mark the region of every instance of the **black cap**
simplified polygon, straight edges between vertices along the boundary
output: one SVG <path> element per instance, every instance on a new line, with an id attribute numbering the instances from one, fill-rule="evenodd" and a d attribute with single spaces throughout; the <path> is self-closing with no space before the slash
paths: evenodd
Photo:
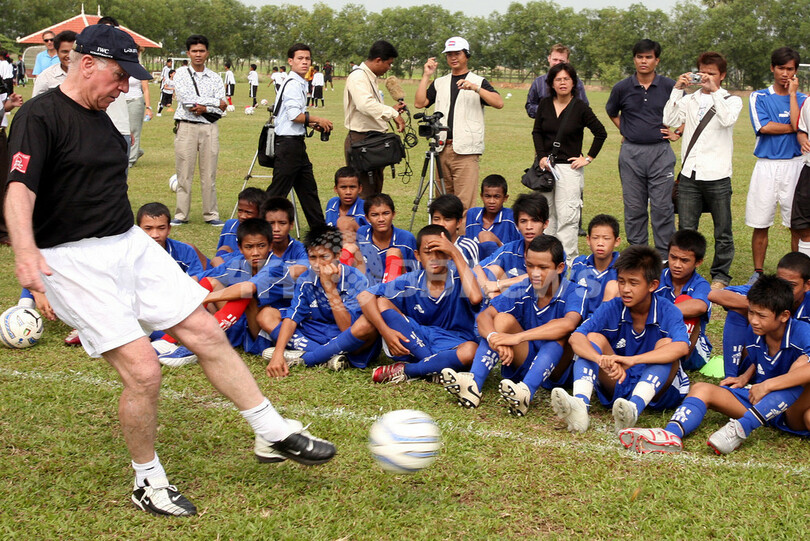
<path id="1" fill-rule="evenodd" d="M 139 80 L 148 80 L 152 79 L 151 75 L 139 64 L 137 45 L 132 37 L 124 31 L 109 25 L 98 24 L 86 27 L 76 38 L 74 50 L 81 53 L 115 60 L 127 74 Z"/>

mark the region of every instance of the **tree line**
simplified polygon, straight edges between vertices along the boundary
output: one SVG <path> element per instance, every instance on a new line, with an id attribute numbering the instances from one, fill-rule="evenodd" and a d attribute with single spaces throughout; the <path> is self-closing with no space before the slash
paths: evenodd
<path id="1" fill-rule="evenodd" d="M 283 61 L 290 44 L 300 41 L 310 44 L 316 61 L 332 60 L 338 75 L 345 74 L 349 60 L 362 61 L 371 42 L 384 38 L 397 46 L 400 55 L 394 69 L 397 75 L 409 77 L 420 70 L 427 57 L 440 55 L 445 39 L 453 35 L 465 36 L 473 49 L 469 67 L 483 71 L 501 68 L 521 71 L 527 80 L 547 70 L 546 58 L 549 46 L 560 41 L 572 49 L 572 62 L 583 78 L 599 80 L 608 86 L 633 71 L 630 49 L 639 38 L 659 40 L 663 48 L 659 72 L 673 77 L 694 67 L 696 57 L 701 51 L 716 50 L 726 55 L 730 65 L 726 86 L 733 88 L 758 88 L 770 80 L 769 61 L 771 50 L 781 46 L 792 46 L 805 56 L 810 38 L 810 0 L 683 0 L 668 12 L 636 4 L 624 9 L 612 7 L 574 11 L 549 0 L 510 4 L 504 13 L 494 12 L 486 17 L 474 17 L 433 4 L 413 7 L 391 7 L 375 13 L 353 3 L 336 10 L 322 3 L 309 10 L 293 5 L 246 6 L 237 0 L 137 0 L 98 0 L 102 14 L 114 16 L 124 25 L 163 44 L 163 50 L 148 52 L 155 56 L 181 56 L 185 53 L 184 40 L 193 32 L 207 35 L 217 61 L 260 62 Z M 79 13 L 80 0 L 5 0 L 0 34 L 16 39 Z"/>

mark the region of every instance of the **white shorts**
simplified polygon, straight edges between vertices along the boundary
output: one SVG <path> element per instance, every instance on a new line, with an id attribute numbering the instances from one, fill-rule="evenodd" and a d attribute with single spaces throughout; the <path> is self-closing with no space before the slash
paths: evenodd
<path id="1" fill-rule="evenodd" d="M 745 222 L 747 226 L 758 229 L 767 228 L 773 225 L 778 202 L 783 225 L 790 228 L 793 198 L 795 189 L 803 164 L 802 156 L 788 160 L 758 159 L 753 170 L 747 196 Z"/>
<path id="2" fill-rule="evenodd" d="M 136 225 L 122 235 L 100 238 L 90 238 L 64 244 L 42 250 L 42 254 L 53 272 L 52 276 L 43 276 L 47 297 L 56 314 L 61 320 L 77 329 L 84 348 L 91 357 L 99 357 L 104 353 L 140 338 L 155 330 L 165 330 L 184 320 L 200 305 L 208 292 L 182 271 L 176 261 L 162 248 Z"/>

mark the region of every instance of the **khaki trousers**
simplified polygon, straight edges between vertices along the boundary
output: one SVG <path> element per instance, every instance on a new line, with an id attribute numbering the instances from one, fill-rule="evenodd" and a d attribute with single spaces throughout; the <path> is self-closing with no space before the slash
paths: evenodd
<path id="1" fill-rule="evenodd" d="M 212 124 L 183 122 L 179 122 L 177 126 L 177 133 L 175 137 L 175 157 L 178 186 L 177 191 L 177 204 L 175 214 L 175 219 L 185 221 L 189 219 L 191 199 L 191 193 L 195 164 L 199 155 L 199 165 L 202 196 L 203 219 L 207 221 L 220 219 L 217 208 L 216 173 L 219 148 L 218 139 L 218 127 L 216 123 Z"/>

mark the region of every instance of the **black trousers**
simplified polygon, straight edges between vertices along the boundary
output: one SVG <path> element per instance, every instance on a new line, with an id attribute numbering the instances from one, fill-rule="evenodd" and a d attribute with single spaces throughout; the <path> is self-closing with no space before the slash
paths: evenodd
<path id="1" fill-rule="evenodd" d="M 267 189 L 268 196 L 280 196 L 287 197 L 290 191 L 294 189 L 310 229 L 319 224 L 324 224 L 325 220 L 318 194 L 318 188 L 314 177 L 312 165 L 308 157 L 304 137 L 294 137 L 276 136 L 275 150 L 276 156 L 272 182 Z"/>
<path id="2" fill-rule="evenodd" d="M 6 190 L 6 183 L 10 165 L 8 154 L 8 149 L 6 132 L 6 128 L 0 128 L 0 242 L 8 242 L 8 233 L 4 218 L 4 202 Z"/>

